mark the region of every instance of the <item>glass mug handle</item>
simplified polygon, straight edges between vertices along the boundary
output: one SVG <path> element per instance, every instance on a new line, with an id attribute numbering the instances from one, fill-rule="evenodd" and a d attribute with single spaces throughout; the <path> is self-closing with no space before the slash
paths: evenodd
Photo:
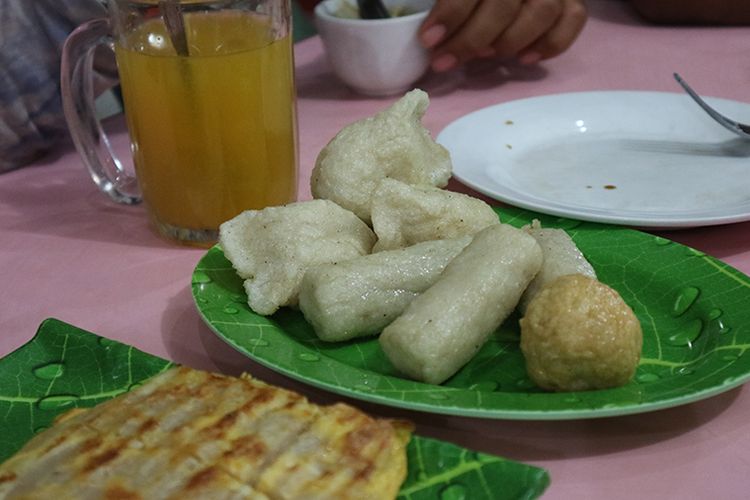
<path id="1" fill-rule="evenodd" d="M 93 61 L 95 49 L 102 45 L 112 48 L 113 43 L 109 21 L 105 17 L 84 23 L 72 32 L 65 41 L 62 52 L 61 69 L 61 90 L 64 115 L 74 144 L 93 180 L 102 192 L 118 203 L 129 204 L 139 203 L 142 198 L 135 175 L 128 173 L 113 152 L 111 145 L 96 115 L 95 102 Z"/>

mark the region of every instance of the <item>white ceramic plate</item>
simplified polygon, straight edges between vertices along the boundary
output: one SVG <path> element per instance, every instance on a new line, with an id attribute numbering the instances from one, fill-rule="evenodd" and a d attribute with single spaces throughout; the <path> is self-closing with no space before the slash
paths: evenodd
<path id="1" fill-rule="evenodd" d="M 473 112 L 449 124 L 436 139 L 451 151 L 455 177 L 475 190 L 512 205 L 553 215 L 591 221 L 647 227 L 689 227 L 720 224 L 750 220 L 750 141 L 744 141 L 714 122 L 685 94 L 635 91 L 598 91 L 541 96 L 504 103 Z M 708 97 L 708 102 L 720 111 L 740 121 L 750 122 L 750 104 Z"/>

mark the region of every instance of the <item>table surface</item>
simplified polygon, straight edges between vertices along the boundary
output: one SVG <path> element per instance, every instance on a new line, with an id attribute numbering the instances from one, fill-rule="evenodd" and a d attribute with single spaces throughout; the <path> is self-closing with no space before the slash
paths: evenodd
<path id="1" fill-rule="evenodd" d="M 314 400 L 325 401 L 332 397 L 269 371 L 229 348 L 204 324 L 193 306 L 190 287 L 191 272 L 205 250 L 177 247 L 161 240 L 148 229 L 143 207 L 116 206 L 97 191 L 76 154 L 68 145 L 33 166 L 0 176 L 0 267 L 5 280 L 0 292 L 0 357 L 28 342 L 44 318 L 53 317 L 146 351 L 194 367 L 232 373 L 247 371 L 270 382 L 306 393 Z M 570 421 L 504 421 L 429 415 L 375 406 L 366 409 L 386 416 L 403 416 L 416 422 L 418 433 L 547 468 L 553 480 L 544 498 L 746 498 L 750 477 L 750 390 L 740 387 L 706 400 L 665 410 L 629 416 Z M 611 89 L 678 91 L 670 74 L 678 71 L 704 94 L 750 102 L 750 34 L 747 28 L 698 28 L 658 27 L 642 24 L 624 3 L 617 0 L 591 0 L 589 22 L 576 44 L 564 55 L 531 68 L 474 68 L 441 76 L 431 75 L 419 84 L 432 98 L 424 123 L 434 135 L 454 119 L 488 105 L 530 96 L 576 91 Z M 342 126 L 385 108 L 393 99 L 372 99 L 353 94 L 331 75 L 318 37 L 296 45 L 300 147 L 300 199 L 310 199 L 309 176 L 318 152 Z M 750 222 L 656 233 L 712 255 L 750 275 Z M 125 154 L 128 145 L 124 131 L 112 135 L 117 149 Z M 475 194 L 453 180 L 449 188 Z"/>

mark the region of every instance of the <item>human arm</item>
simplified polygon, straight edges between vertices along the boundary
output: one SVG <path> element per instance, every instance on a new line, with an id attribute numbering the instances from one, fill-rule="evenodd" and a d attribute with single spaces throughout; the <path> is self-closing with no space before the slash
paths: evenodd
<path id="1" fill-rule="evenodd" d="M 420 29 L 420 38 L 423 44 L 433 50 L 432 67 L 435 71 L 447 71 L 466 61 L 480 57 L 517 58 L 521 63 L 530 64 L 559 55 L 570 47 L 582 30 L 587 18 L 587 11 L 583 0 L 438 0 Z"/>
<path id="2" fill-rule="evenodd" d="M 6 0 L 0 13 L 0 173 L 29 163 L 49 149 L 67 134 L 60 95 L 60 64 L 61 48 L 65 38 L 77 25 L 89 19 L 105 15 L 105 8 L 100 0 L 70 0 L 62 2 L 58 0 Z"/>

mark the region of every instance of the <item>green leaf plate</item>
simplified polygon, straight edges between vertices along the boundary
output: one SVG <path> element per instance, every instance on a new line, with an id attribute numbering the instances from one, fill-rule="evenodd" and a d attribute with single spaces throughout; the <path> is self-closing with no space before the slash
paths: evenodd
<path id="1" fill-rule="evenodd" d="M 199 262 L 193 274 L 192 289 L 196 305 L 206 323 L 225 341 L 254 360 L 292 378 L 343 395 L 382 404 L 428 412 L 490 418 L 519 419 L 569 419 L 623 415 L 665 408 L 700 400 L 738 386 L 750 378 L 750 297 L 750 278 L 714 258 L 669 240 L 627 228 L 555 218 L 513 208 L 498 209 L 502 221 L 520 227 L 537 217 L 545 227 L 564 227 L 595 268 L 600 280 L 616 289 L 633 309 L 641 322 L 644 338 L 642 358 L 632 383 L 615 389 L 582 392 L 550 393 L 538 390 L 526 375 L 524 360 L 518 344 L 518 317 L 510 317 L 468 365 L 440 387 L 405 379 L 394 370 L 374 338 L 337 344 L 320 342 L 299 311 L 285 309 L 268 318 L 254 314 L 247 305 L 242 282 L 218 246 L 211 248 Z"/>
<path id="2" fill-rule="evenodd" d="M 74 407 L 88 407 L 117 396 L 140 384 L 150 377 L 173 366 L 170 362 L 142 352 L 132 347 L 103 338 L 55 319 L 47 319 L 40 327 L 36 335 L 30 342 L 0 360 L 0 433 L 0 463 L 11 456 L 36 433 L 50 426 L 56 416 Z M 444 498 L 501 499 L 531 499 L 539 497 L 550 483 L 546 470 L 494 456 L 475 452 L 438 440 L 414 436 L 407 449 L 408 461 L 408 474 L 398 498 L 405 500 Z"/>

